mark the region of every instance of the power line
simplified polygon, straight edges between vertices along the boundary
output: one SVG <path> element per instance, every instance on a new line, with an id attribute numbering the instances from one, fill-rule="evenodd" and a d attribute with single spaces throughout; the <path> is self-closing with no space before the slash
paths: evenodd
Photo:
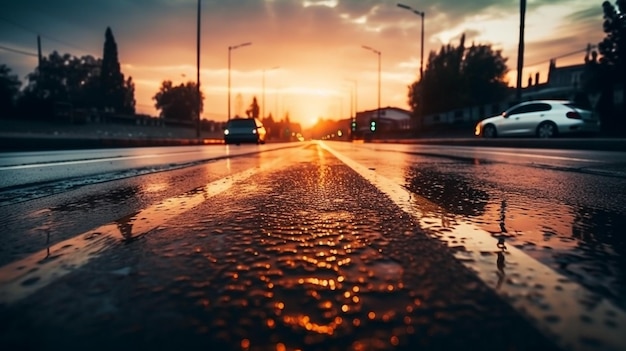
<path id="1" fill-rule="evenodd" d="M 3 50 L 11 52 L 28 56 L 32 56 L 37 57 L 39 56 L 37 54 L 24 51 L 7 47 L 0 45 L 0 50 Z"/>
<path id="2" fill-rule="evenodd" d="M 12 25 L 21 29 L 39 36 L 48 40 L 53 41 L 74 49 L 79 50 L 85 53 L 91 54 L 90 50 L 76 46 L 75 45 L 64 41 L 47 35 L 41 34 L 39 32 L 20 24 L 0 16 L 0 20 L 1 20 Z"/>
<path id="3" fill-rule="evenodd" d="M 553 57 L 547 60 L 543 60 L 540 62 L 532 63 L 534 64 L 525 65 L 526 67 L 530 67 L 538 65 L 545 63 L 549 63 L 552 60 L 554 60 L 565 57 L 580 53 L 596 47 L 595 45 L 591 45 L 582 49 L 568 53 Z"/>

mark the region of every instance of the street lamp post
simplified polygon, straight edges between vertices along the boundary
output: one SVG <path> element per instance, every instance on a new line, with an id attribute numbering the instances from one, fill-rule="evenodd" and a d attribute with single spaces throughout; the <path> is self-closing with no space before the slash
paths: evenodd
<path id="1" fill-rule="evenodd" d="M 252 44 L 251 42 L 245 42 L 247 43 L 240 44 L 233 46 L 229 46 L 228 49 L 228 108 L 227 117 L 229 121 L 231 118 L 231 54 L 232 50 L 234 50 L 241 47 L 248 46 Z"/>
<path id="2" fill-rule="evenodd" d="M 196 135 L 199 140 L 200 136 L 200 125 L 201 111 L 202 101 L 200 93 L 200 46 L 201 42 L 200 38 L 201 32 L 201 0 L 198 0 L 197 5 L 197 48 L 196 59 L 197 63 L 196 67 L 197 71 L 196 74 L 196 84 L 198 103 L 197 110 L 197 118 Z"/>
<path id="3" fill-rule="evenodd" d="M 525 22 L 526 4 L 526 0 L 520 0 L 520 25 L 519 34 L 518 53 L 517 68 L 516 91 L 516 101 L 519 102 L 521 101 L 521 94 L 522 76 L 524 57 L 524 40 Z"/>
<path id="4" fill-rule="evenodd" d="M 362 48 L 373 52 L 378 55 L 378 99 L 377 118 L 377 122 L 381 121 L 380 120 L 380 116 L 381 112 L 380 108 L 381 96 L 381 51 L 372 48 L 368 46 L 363 45 Z"/>
<path id="5" fill-rule="evenodd" d="M 269 69 L 265 69 L 263 70 L 262 89 L 262 118 L 263 118 L 267 117 L 265 115 L 265 72 L 268 70 L 272 70 L 280 68 L 279 66 L 276 66 Z"/>
<path id="6" fill-rule="evenodd" d="M 357 80 L 348 79 L 344 79 L 347 81 L 352 83 L 353 85 L 351 90 L 350 111 L 350 119 L 351 125 L 350 129 L 351 133 L 350 134 L 352 138 L 354 138 L 356 130 L 356 115 L 358 110 L 357 107 Z"/>
<path id="7" fill-rule="evenodd" d="M 408 10 L 421 17 L 421 31 L 420 68 L 420 82 L 424 81 L 423 80 L 423 75 L 424 53 L 424 20 L 425 12 L 416 10 L 409 6 L 404 4 L 398 3 L 397 6 L 403 9 Z M 419 118 L 419 129 L 423 131 L 424 125 L 424 118 L 423 114 L 424 108 L 424 92 L 423 87 L 420 93 L 418 110 Z"/>
<path id="8" fill-rule="evenodd" d="M 352 83 L 353 86 L 351 90 L 351 117 L 354 119 L 358 110 L 357 107 L 357 80 L 349 79 L 344 79 L 348 82 Z"/>
<path id="9" fill-rule="evenodd" d="M 420 56 L 421 54 L 420 61 L 420 80 L 421 80 L 423 76 L 423 72 L 424 50 L 424 20 L 425 12 L 416 10 L 409 6 L 399 3 L 398 2 L 397 6 L 404 9 L 408 10 L 420 16 L 421 16 L 421 51 Z"/>

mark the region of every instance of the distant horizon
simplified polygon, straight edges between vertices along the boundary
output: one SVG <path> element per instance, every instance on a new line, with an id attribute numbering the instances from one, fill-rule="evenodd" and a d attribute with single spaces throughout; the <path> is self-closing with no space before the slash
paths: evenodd
<path id="1" fill-rule="evenodd" d="M 407 102 L 408 86 L 419 78 L 421 17 L 399 7 L 396 1 L 371 1 L 343 0 L 311 1 L 243 0 L 236 2 L 202 2 L 201 88 L 205 97 L 203 119 L 218 121 L 227 120 L 228 47 L 248 42 L 252 45 L 231 50 L 231 114 L 243 114 L 255 95 L 263 111 L 280 121 L 288 111 L 291 119 L 308 128 L 319 118 L 340 120 L 349 117 L 354 92 L 358 111 L 377 109 L 377 56 L 361 47 L 365 45 L 381 51 L 381 107 L 390 106 L 410 110 Z M 63 0 L 52 3 L 41 0 L 26 0 L 5 5 L 0 20 L 0 48 L 0 63 L 6 64 L 25 84 L 25 76 L 36 68 L 36 36 L 42 35 L 42 54 L 46 57 L 53 51 L 74 56 L 90 55 L 101 59 L 105 29 L 110 26 L 117 43 L 122 73 L 135 81 L 136 113 L 159 116 L 152 99 L 165 79 L 177 84 L 189 81 L 196 82 L 196 61 L 197 0 L 160 0 L 123 3 L 98 0 L 87 3 Z M 587 0 L 539 0 L 528 4 L 526 15 L 525 56 L 522 83 L 525 87 L 529 78 L 540 73 L 540 82 L 546 82 L 550 58 L 558 57 L 556 65 L 560 67 L 584 63 L 586 45 L 596 45 L 606 36 L 602 29 L 602 1 L 591 3 Z M 457 45 L 461 34 L 466 34 L 466 44 L 488 44 L 508 58 L 508 84 L 515 87 L 519 20 L 519 2 L 491 0 L 463 2 L 430 0 L 400 2 L 425 13 L 424 70 L 430 53 L 447 44 Z"/>

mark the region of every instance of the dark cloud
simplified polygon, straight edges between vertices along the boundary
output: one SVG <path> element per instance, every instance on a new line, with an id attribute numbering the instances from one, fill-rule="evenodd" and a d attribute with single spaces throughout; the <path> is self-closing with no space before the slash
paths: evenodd
<path id="1" fill-rule="evenodd" d="M 591 6 L 586 9 L 575 12 L 567 16 L 566 19 L 573 22 L 587 22 L 592 21 L 601 23 L 603 16 L 603 12 L 602 7 L 600 3 Z"/>

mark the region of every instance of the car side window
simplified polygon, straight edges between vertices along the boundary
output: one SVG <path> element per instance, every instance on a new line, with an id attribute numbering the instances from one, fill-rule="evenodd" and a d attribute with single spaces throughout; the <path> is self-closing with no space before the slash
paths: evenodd
<path id="1" fill-rule="evenodd" d="M 528 107 L 531 105 L 524 105 L 514 108 L 506 114 L 510 116 L 515 115 L 529 112 L 529 111 Z"/>
<path id="2" fill-rule="evenodd" d="M 537 105 L 540 105 L 539 108 L 538 112 L 548 111 L 552 109 L 552 106 L 548 104 L 544 103 L 542 103 Z"/>
<path id="3" fill-rule="evenodd" d="M 538 112 L 549 111 L 552 107 L 548 104 L 544 103 L 532 103 L 515 108 L 508 113 L 508 115 L 512 115 L 526 113 Z"/>

